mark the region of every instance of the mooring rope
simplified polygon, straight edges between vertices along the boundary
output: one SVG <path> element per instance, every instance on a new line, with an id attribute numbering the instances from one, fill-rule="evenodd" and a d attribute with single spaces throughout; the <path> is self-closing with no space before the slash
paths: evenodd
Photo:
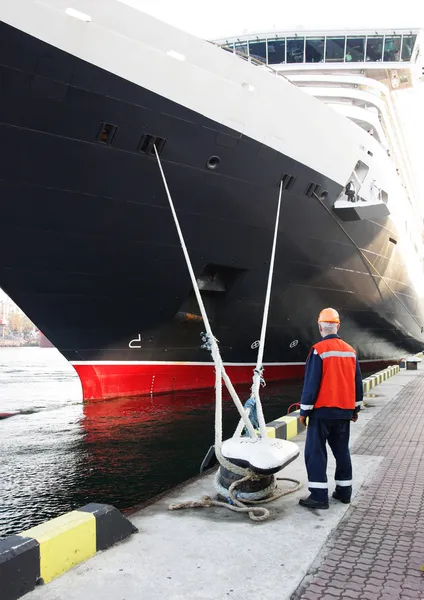
<path id="1" fill-rule="evenodd" d="M 253 380 L 251 391 L 256 403 L 256 407 L 260 431 L 262 438 L 267 438 L 266 427 L 262 405 L 259 394 L 260 387 L 263 376 L 263 359 L 268 318 L 274 269 L 276 249 L 278 236 L 278 231 L 282 198 L 283 182 L 281 179 L 275 224 L 273 241 L 265 300 L 260 338 L 259 342 L 256 368 L 254 369 Z"/>
<path id="2" fill-rule="evenodd" d="M 263 521 L 270 516 L 269 510 L 263 507 L 247 507 L 245 504 L 266 503 L 298 490 L 301 486 L 300 481 L 284 478 L 297 484 L 293 489 L 276 491 L 275 479 L 272 485 L 257 493 L 257 500 L 236 497 L 234 492 L 238 486 L 245 482 L 262 478 L 248 469 L 240 467 L 227 460 L 222 454 L 222 381 L 223 379 L 240 415 L 242 421 L 252 439 L 258 437 L 249 418 L 249 414 L 244 408 L 225 370 L 219 350 L 218 342 L 214 336 L 200 292 L 182 232 L 156 146 L 154 145 L 154 150 L 173 217 L 193 287 L 206 330 L 206 337 L 204 345 L 211 353 L 215 368 L 215 453 L 220 464 L 230 471 L 243 477 L 231 484 L 228 492 L 219 482 L 219 469 L 215 481 L 215 486 L 221 495 L 228 496 L 232 504 L 213 500 L 206 495 L 201 501 L 190 501 L 178 504 L 170 504 L 169 509 L 221 506 L 237 512 L 248 513 L 250 518 L 255 521 Z M 258 348 L 257 364 L 253 376 L 252 393 L 255 399 L 261 436 L 263 440 L 267 440 L 266 427 L 259 392 L 263 369 L 262 364 L 274 266 L 277 240 L 283 181 L 281 181 L 274 236 L 260 341 Z M 240 424 L 236 430 L 240 430 Z"/>
<path id="3" fill-rule="evenodd" d="M 221 451 L 222 443 L 222 378 L 235 404 L 243 422 L 251 438 L 256 439 L 257 435 L 249 418 L 225 370 L 219 350 L 218 343 L 213 333 L 203 301 L 200 292 L 188 251 L 171 196 L 165 174 L 155 144 L 154 149 L 159 168 L 164 186 L 187 266 L 193 287 L 206 330 L 206 333 L 204 346 L 210 351 L 215 367 L 215 454 L 220 464 L 239 475 L 246 476 L 251 470 L 234 465 L 223 456 Z"/>
<path id="4" fill-rule="evenodd" d="M 207 314 L 200 292 L 186 245 L 169 189 L 166 177 L 163 170 L 160 158 L 155 145 L 153 146 L 162 178 L 166 193 L 183 252 L 193 287 L 206 330 L 207 336 L 207 342 L 210 346 L 210 350 L 216 367 L 218 367 L 241 417 L 243 420 L 251 438 L 257 437 L 254 429 L 244 410 L 244 408 L 227 375 L 221 358 L 217 341 L 213 334 Z"/>

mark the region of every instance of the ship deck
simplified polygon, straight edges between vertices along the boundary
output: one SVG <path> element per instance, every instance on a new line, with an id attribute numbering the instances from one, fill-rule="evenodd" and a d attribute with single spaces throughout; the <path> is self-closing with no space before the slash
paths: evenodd
<path id="1" fill-rule="evenodd" d="M 155 600 L 161 597 L 176 600 L 184 598 L 245 600 L 246 596 L 266 600 L 300 598 L 307 600 L 339 597 L 360 598 L 421 598 L 424 592 L 419 565 L 424 561 L 423 526 L 418 523 L 423 497 L 422 489 L 424 450 L 423 417 L 424 367 L 415 371 L 402 371 L 366 395 L 366 407 L 353 427 L 351 444 L 354 473 L 354 498 L 350 507 L 331 501 L 330 510 L 313 512 L 299 507 L 298 499 L 308 493 L 306 487 L 269 505 L 273 517 L 262 523 L 254 523 L 245 516 L 219 508 L 197 509 L 169 512 L 169 504 L 214 494 L 213 474 L 207 474 L 177 488 L 132 515 L 131 520 L 140 531 L 127 541 L 108 550 L 27 596 L 28 600 L 86 600 L 88 593 L 91 600 Z M 280 474 L 307 482 L 303 461 L 300 457 Z M 333 478 L 334 461 L 329 457 L 329 481 Z M 305 433 L 294 439 L 303 450 Z"/>

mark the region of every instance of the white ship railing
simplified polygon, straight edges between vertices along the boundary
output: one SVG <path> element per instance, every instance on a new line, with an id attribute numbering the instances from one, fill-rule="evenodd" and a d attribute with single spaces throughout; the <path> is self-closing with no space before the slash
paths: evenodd
<path id="1" fill-rule="evenodd" d="M 314 95 L 332 98 L 340 97 L 360 99 L 377 108 L 381 115 L 381 125 L 389 143 L 400 172 L 408 196 L 414 204 L 417 195 L 408 158 L 408 151 L 392 100 L 389 89 L 382 83 L 373 79 L 356 75 L 339 77 L 332 75 L 313 75 L 309 77 L 305 75 L 293 76 L 293 82 L 315 82 L 348 83 L 362 87 L 369 87 L 379 92 L 378 96 L 359 89 L 318 87 L 304 88 Z"/>
<path id="2" fill-rule="evenodd" d="M 258 59 L 238 50 L 229 52 L 231 53 L 255 66 L 259 66 L 273 74 L 277 76 L 281 77 L 288 83 L 292 85 L 296 85 L 293 82 L 277 69 L 272 68 L 271 66 L 266 64 L 266 62 Z M 214 42 L 209 42 L 227 52 L 221 45 Z"/>

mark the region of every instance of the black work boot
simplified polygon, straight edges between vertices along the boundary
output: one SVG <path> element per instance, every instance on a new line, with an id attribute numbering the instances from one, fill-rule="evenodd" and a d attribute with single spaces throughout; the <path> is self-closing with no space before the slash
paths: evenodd
<path id="1" fill-rule="evenodd" d="M 329 505 L 328 500 L 326 501 L 318 501 L 312 498 L 312 496 L 307 497 L 309 498 L 299 500 L 299 505 L 303 506 L 304 507 L 316 509 L 328 509 Z"/>
<path id="2" fill-rule="evenodd" d="M 341 503 L 346 504 L 350 504 L 351 499 L 350 495 L 348 496 L 344 496 L 339 493 L 338 490 L 335 490 L 332 495 L 333 498 L 340 501 Z"/>

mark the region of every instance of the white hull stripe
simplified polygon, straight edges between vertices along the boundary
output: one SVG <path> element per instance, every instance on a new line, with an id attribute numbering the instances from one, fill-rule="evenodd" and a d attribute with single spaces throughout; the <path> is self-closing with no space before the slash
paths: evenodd
<path id="1" fill-rule="evenodd" d="M 70 364 L 78 366 L 81 365 L 91 366 L 102 365 L 135 365 L 158 366 L 174 365 L 177 366 L 205 366 L 214 367 L 214 363 L 212 361 L 198 362 L 172 361 L 118 361 L 70 361 Z M 301 366 L 305 365 L 305 362 L 286 362 L 284 363 L 264 363 L 264 367 L 268 367 Z M 253 368 L 256 367 L 256 363 L 236 363 L 226 362 L 223 366 L 230 367 L 249 367 Z"/>
<path id="2" fill-rule="evenodd" d="M 352 486 L 352 480 L 335 480 L 336 485 L 342 487 L 347 487 Z"/>
<path id="3" fill-rule="evenodd" d="M 199 366 L 208 366 L 213 367 L 214 363 L 211 361 L 198 362 L 182 361 L 121 361 L 117 360 L 111 361 L 99 361 L 69 361 L 71 365 L 78 366 L 83 365 L 87 366 L 106 365 L 147 365 L 151 366 L 160 365 L 176 365 Z M 276 362 L 272 363 L 264 363 L 263 367 L 303 366 L 307 363 L 304 362 L 289 362 L 279 363 Z M 236 367 L 256 367 L 256 363 L 236 363 L 226 362 L 223 366 Z M 360 360 L 359 363 L 385 362 L 397 359 L 377 358 L 375 359 Z"/>
<path id="4" fill-rule="evenodd" d="M 308 488 L 327 489 L 328 489 L 328 483 L 326 482 L 308 482 Z"/>

